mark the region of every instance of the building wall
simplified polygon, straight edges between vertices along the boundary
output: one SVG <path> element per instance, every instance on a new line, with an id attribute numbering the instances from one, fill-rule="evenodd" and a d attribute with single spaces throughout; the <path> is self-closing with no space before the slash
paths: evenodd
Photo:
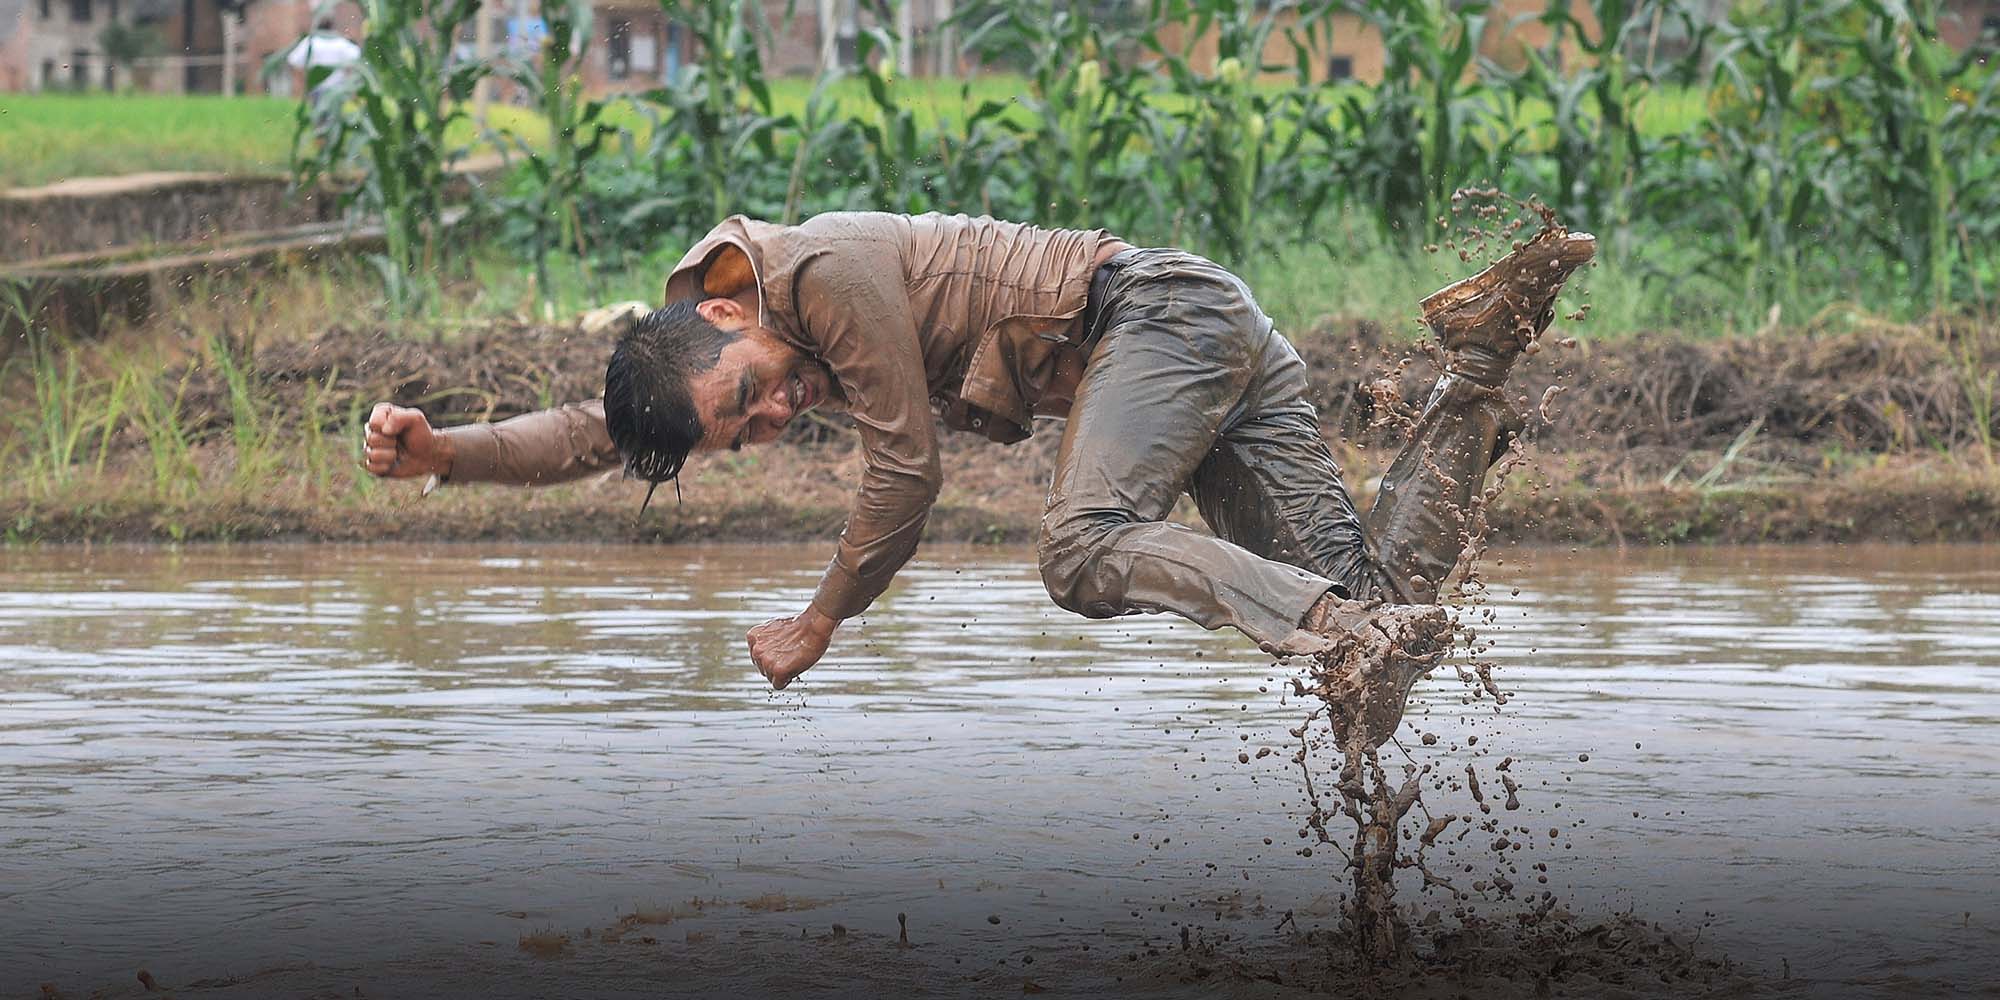
<path id="1" fill-rule="evenodd" d="M 680 27 L 672 24 L 656 4 L 608 4 L 595 8 L 590 43 L 582 73 L 587 91 L 596 94 L 643 92 L 666 84 L 669 73 L 686 63 L 690 48 Z"/>
<path id="2" fill-rule="evenodd" d="M 129 74 L 104 56 L 98 34 L 113 21 L 130 19 L 124 3 L 105 0 L 26 0 L 17 14 L 16 29 L 3 52 L 20 89 L 39 90 L 50 87 L 65 88 L 106 89 L 129 83 Z"/>
<path id="3" fill-rule="evenodd" d="M 1381 81 L 1385 59 L 1378 29 L 1364 20 L 1350 13 L 1335 13 L 1326 19 L 1322 28 L 1306 40 L 1311 64 L 1311 77 L 1316 83 L 1348 77 L 1369 84 Z M 1538 20 L 1546 0 L 1499 0 L 1485 27 L 1480 44 L 1481 53 L 1510 70 L 1524 66 L 1527 50 L 1547 45 L 1552 32 Z M 1290 78 L 1298 59 L 1287 34 L 1298 29 L 1296 13 L 1281 13 L 1264 47 L 1263 64 L 1283 68 L 1280 73 L 1266 75 Z M 1190 66 L 1198 73 L 1213 73 L 1217 60 L 1218 35 L 1212 31 L 1196 41 L 1189 55 Z M 1188 25 L 1170 23 L 1159 32 L 1163 45 L 1178 52 L 1187 40 Z M 1573 11 L 1588 33 L 1598 31 L 1596 21 L 1585 0 L 1572 0 Z M 1566 62 L 1579 55 L 1572 44 L 1564 54 Z"/>
<path id="4" fill-rule="evenodd" d="M 1984 44 L 1990 48 L 2000 47 L 2000 3 L 1993 0 L 1947 0 L 1945 12 L 1940 16 L 1939 33 L 1940 39 L 1959 51 L 1963 51 L 1980 42 L 1984 34 Z"/>
<path id="5" fill-rule="evenodd" d="M 1308 50 L 1311 61 L 1311 77 L 1316 83 L 1336 78 L 1351 78 L 1372 83 L 1381 79 L 1383 63 L 1379 35 L 1373 27 L 1352 14 L 1341 13 L 1330 16 L 1316 38 L 1309 40 Z M 1213 30 L 1194 40 L 1188 49 L 1190 26 L 1182 23 L 1164 25 L 1158 33 L 1162 45 L 1170 51 L 1186 51 L 1190 66 L 1196 73 L 1213 74 L 1218 62 L 1219 35 Z M 1296 30 L 1298 19 L 1294 12 L 1279 13 L 1277 23 L 1267 39 L 1262 55 L 1264 65 L 1282 67 L 1284 71 L 1266 76 L 1289 78 L 1298 60 L 1286 32 Z"/>
<path id="6" fill-rule="evenodd" d="M 31 89 L 30 65 L 28 50 L 33 29 L 31 20 L 33 0 L 0 0 L 0 91 L 23 91 Z"/>

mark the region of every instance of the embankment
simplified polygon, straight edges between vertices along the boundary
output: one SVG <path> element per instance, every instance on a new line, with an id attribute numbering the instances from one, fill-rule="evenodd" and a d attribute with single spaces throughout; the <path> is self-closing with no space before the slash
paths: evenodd
<path id="1" fill-rule="evenodd" d="M 421 406 L 441 423 L 499 418 L 596 393 L 607 344 L 567 329 L 502 323 L 431 341 L 336 326 L 309 340 L 237 348 L 233 366 L 196 351 L 156 376 L 171 424 L 126 400 L 85 424 L 66 466 L 32 462 L 39 446 L 22 441 L 14 455 L 23 472 L 0 486 L 0 530 L 16 541 L 303 539 L 373 542 L 386 539 L 663 541 L 828 539 L 839 531 L 861 458 L 841 417 L 811 415 L 770 448 L 696 459 L 684 484 L 684 502 L 662 496 L 643 520 L 634 520 L 642 490 L 612 475 L 538 491 L 452 486 L 420 501 L 415 485 L 370 483 L 353 465 L 358 418 L 377 399 Z M 1925 326 L 1779 332 L 1753 338 L 1699 339 L 1664 334 L 1566 344 L 1553 340 L 1517 371 L 1512 388 L 1529 420 L 1523 443 L 1532 456 L 1490 515 L 1500 539 L 1559 544 L 2000 540 L 2000 474 L 1991 449 L 2000 328 L 1942 323 Z M 1379 379 L 1389 379 L 1404 400 L 1419 400 L 1434 371 L 1420 350 L 1366 322 L 1334 321 L 1295 338 L 1314 373 L 1312 390 L 1327 435 L 1358 493 L 1366 494 L 1397 444 Z M 943 434 L 946 487 L 928 529 L 933 540 L 1032 541 L 1061 425 L 1051 422 L 1026 443 L 1004 448 L 964 435 Z M 12 400 L 37 399 L 30 366 L 17 364 L 0 386 Z"/>

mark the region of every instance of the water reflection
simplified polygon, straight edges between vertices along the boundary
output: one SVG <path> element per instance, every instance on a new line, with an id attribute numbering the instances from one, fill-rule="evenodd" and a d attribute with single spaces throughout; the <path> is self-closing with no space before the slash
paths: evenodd
<path id="1" fill-rule="evenodd" d="M 0 551 L 0 991 L 62 977 L 127 979 L 140 964 L 195 974 L 305 961 L 334 966 L 473 951 L 489 964 L 522 961 L 510 945 L 526 928 L 582 928 L 637 908 L 702 897 L 731 903 L 704 915 L 709 932 L 789 939 L 832 920 L 891 930 L 899 910 L 956 958 L 994 959 L 1089 932 L 1126 943 L 1170 936 L 1190 901 L 1234 893 L 1249 934 L 1268 934 L 1271 913 L 1326 913 L 1339 862 L 1296 855 L 1298 790 L 1281 752 L 1238 765 L 1238 750 L 1288 747 L 1300 706 L 1282 703 L 1282 672 L 1238 640 L 1155 616 L 1092 624 L 1050 608 L 1028 553 L 934 548 L 793 692 L 772 696 L 745 660 L 742 632 L 809 599 L 824 557 L 819 548 L 468 548 L 274 546 L 175 551 L 120 549 Z M 1493 660 L 1516 701 L 1498 715 L 1443 678 L 1426 686 L 1422 723 L 1455 741 L 1470 733 L 1518 762 L 1526 824 L 1564 831 L 1539 850 L 1576 908 L 1637 911 L 1707 930 L 1747 960 L 1776 955 L 1846 983 L 1894 969 L 1899 984 L 1991 981 L 1999 888 L 2000 548 L 1717 550 L 1646 554 L 1514 552 L 1492 569 Z M 775 911 L 735 905 L 772 892 L 817 905 Z"/>

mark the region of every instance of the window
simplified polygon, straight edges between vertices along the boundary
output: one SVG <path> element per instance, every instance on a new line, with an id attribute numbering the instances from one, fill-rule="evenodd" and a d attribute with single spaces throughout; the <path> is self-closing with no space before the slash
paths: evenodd
<path id="1" fill-rule="evenodd" d="M 107 59 L 103 67 L 102 80 L 103 89 L 107 91 L 116 91 L 115 64 Z"/>
<path id="2" fill-rule="evenodd" d="M 1335 55 L 1329 59 L 1328 68 L 1328 79 L 1334 81 L 1348 80 L 1353 78 L 1353 60 L 1351 56 Z"/>
<path id="3" fill-rule="evenodd" d="M 89 51 L 79 49 L 72 52 L 70 81 L 73 88 L 80 91 L 86 87 L 88 82 L 88 67 Z"/>
<path id="4" fill-rule="evenodd" d="M 71 21 L 81 23 L 89 23 L 92 19 L 92 5 L 91 0 L 70 0 Z"/>
<path id="5" fill-rule="evenodd" d="M 624 80 L 630 75 L 632 49 L 631 22 L 628 18 L 614 17 L 608 23 L 607 37 L 608 49 L 607 67 L 610 80 Z"/>
<path id="6" fill-rule="evenodd" d="M 42 64 L 41 82 L 43 89 L 50 89 L 55 87 L 57 67 L 53 59 L 45 59 Z"/>
<path id="7" fill-rule="evenodd" d="M 51 0 L 39 0 L 38 8 L 40 20 L 48 20 L 51 16 Z M 46 62 L 45 65 L 51 65 Z"/>

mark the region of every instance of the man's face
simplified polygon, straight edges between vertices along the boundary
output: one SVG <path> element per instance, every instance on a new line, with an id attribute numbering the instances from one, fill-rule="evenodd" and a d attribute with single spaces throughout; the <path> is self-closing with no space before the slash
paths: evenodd
<path id="1" fill-rule="evenodd" d="M 806 355 L 784 343 L 770 331 L 758 326 L 743 305 L 732 299 L 710 299 L 697 306 L 702 315 L 719 328 L 740 331 L 741 337 L 724 348 L 715 367 L 692 380 L 689 388 L 706 433 L 697 451 L 734 450 L 775 440 L 792 419 L 834 396 L 829 372 Z"/>

